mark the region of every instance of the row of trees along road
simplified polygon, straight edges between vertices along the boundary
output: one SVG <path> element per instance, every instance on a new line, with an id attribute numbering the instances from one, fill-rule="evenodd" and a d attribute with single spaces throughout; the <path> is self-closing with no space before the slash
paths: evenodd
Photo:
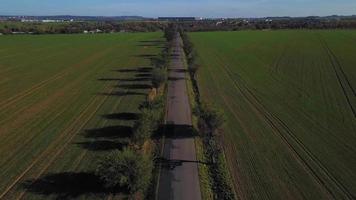
<path id="1" fill-rule="evenodd" d="M 187 59 L 189 71 L 195 95 L 196 106 L 193 113 L 198 117 L 198 124 L 199 132 L 203 140 L 204 155 L 209 164 L 209 175 L 212 181 L 212 190 L 214 193 L 214 199 L 229 200 L 234 198 L 234 194 L 223 151 L 220 140 L 223 132 L 222 128 L 225 122 L 224 114 L 221 109 L 218 108 L 214 105 L 201 100 L 197 79 L 197 74 L 200 68 L 201 68 L 197 61 L 197 55 L 193 44 L 190 40 L 188 35 L 181 28 L 179 31 L 183 41 L 185 54 Z"/>
<path id="2" fill-rule="evenodd" d="M 150 198 L 148 193 L 152 192 L 150 187 L 154 187 L 154 179 L 152 175 L 154 167 L 154 162 L 155 152 L 148 152 L 144 149 L 148 144 L 152 144 L 153 137 L 157 132 L 163 120 L 165 103 L 165 87 L 167 80 L 167 68 L 169 61 L 169 55 L 172 44 L 171 43 L 172 40 L 166 36 L 167 41 L 166 45 L 160 55 L 156 58 L 152 58 L 152 63 L 153 67 L 151 80 L 152 84 L 152 88 L 146 100 L 139 106 L 140 114 L 139 118 L 135 123 L 133 127 L 133 134 L 129 148 L 127 148 L 122 151 L 116 151 L 101 160 L 100 161 L 96 173 L 100 178 L 105 186 L 113 191 L 119 188 L 124 188 L 128 191 L 130 195 L 135 195 L 136 200 L 139 193 L 140 199 L 145 198 Z"/>

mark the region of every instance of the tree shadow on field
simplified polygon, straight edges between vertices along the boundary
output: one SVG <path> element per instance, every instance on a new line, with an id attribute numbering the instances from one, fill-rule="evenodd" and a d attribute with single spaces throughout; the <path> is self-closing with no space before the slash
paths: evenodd
<path id="1" fill-rule="evenodd" d="M 166 43 L 164 40 L 141 40 L 143 41 L 139 41 L 139 43 L 146 44 L 151 44 L 162 45 Z"/>
<path id="2" fill-rule="evenodd" d="M 152 74 L 150 73 L 139 73 L 141 74 L 136 74 L 135 77 L 142 78 L 151 78 L 152 76 Z"/>
<path id="3" fill-rule="evenodd" d="M 86 134 L 85 137 L 87 138 L 91 138 L 96 139 L 94 138 L 109 139 L 116 139 L 129 138 L 132 136 L 133 132 L 132 127 L 128 126 L 109 126 L 107 127 L 106 127 L 95 129 L 86 130 Z"/>
<path id="4" fill-rule="evenodd" d="M 150 59 L 155 58 L 158 56 L 155 54 L 141 54 L 137 55 L 134 55 L 134 57 L 141 58 Z"/>
<path id="5" fill-rule="evenodd" d="M 130 91 L 124 92 L 118 91 L 120 92 L 104 93 L 98 93 L 98 95 L 109 96 L 116 96 L 120 97 L 125 96 L 144 96 L 147 94 L 143 92 L 136 92 Z"/>
<path id="6" fill-rule="evenodd" d="M 133 68 L 122 69 L 114 70 L 112 71 L 123 73 L 143 73 L 150 72 L 154 69 L 151 67 L 139 67 L 135 69 Z M 141 57 L 148 56 L 152 56 L 150 55 L 144 55 Z"/>
<path id="7" fill-rule="evenodd" d="M 126 113 L 118 113 L 103 115 L 103 118 L 111 120 L 120 120 L 124 121 L 137 120 L 139 119 L 139 114 L 135 113 L 130 113 L 124 112 Z"/>
<path id="8" fill-rule="evenodd" d="M 92 151 L 108 151 L 117 150 L 121 150 L 129 144 L 129 139 L 124 139 L 119 141 L 113 140 L 102 140 L 90 142 L 80 142 L 76 143 L 76 144 L 85 149 Z"/>
<path id="9" fill-rule="evenodd" d="M 152 79 L 146 78 L 107 78 L 105 79 L 97 79 L 100 81 L 111 81 L 126 82 L 137 82 L 148 81 Z"/>
<path id="10" fill-rule="evenodd" d="M 132 127 L 128 126 L 109 126 L 101 128 L 86 130 L 84 136 L 84 137 L 92 140 L 80 142 L 74 143 L 80 147 L 91 151 L 101 151 L 120 150 L 122 149 L 129 144 L 133 131 L 132 132 Z M 125 115 L 120 115 L 120 117 L 123 117 L 127 115 Z"/>
<path id="11" fill-rule="evenodd" d="M 64 173 L 49 174 L 38 179 L 32 180 L 28 180 L 22 183 L 22 186 L 30 192 L 33 193 L 47 196 L 52 195 L 57 195 L 57 199 L 69 199 L 76 198 L 82 195 L 87 194 L 92 194 L 105 193 L 110 192 L 104 188 L 102 183 L 99 178 L 93 173 L 82 172 L 78 173 L 72 172 L 62 172 Z"/>
<path id="12" fill-rule="evenodd" d="M 125 89 L 137 90 L 144 89 L 150 89 L 152 86 L 148 84 L 123 84 L 115 86 L 118 88 Z"/>
<path id="13" fill-rule="evenodd" d="M 153 44 L 146 43 L 148 44 L 139 44 L 136 46 L 143 47 L 153 47 L 159 49 L 163 49 L 166 47 L 159 45 L 151 43 Z"/>
<path id="14" fill-rule="evenodd" d="M 144 41 L 139 41 L 139 44 L 137 46 L 147 47 L 151 47 L 164 48 L 165 42 L 164 40 L 142 40 Z"/>
<path id="15" fill-rule="evenodd" d="M 117 91 L 115 95 L 110 95 L 111 96 L 121 96 L 133 94 L 132 95 L 136 94 L 131 90 L 149 89 L 153 86 L 147 83 L 139 83 L 142 82 L 147 82 L 151 80 L 152 75 L 151 73 L 153 69 L 152 67 L 140 67 L 136 68 L 132 68 L 113 70 L 113 71 L 121 73 L 133 73 L 135 74 L 129 76 L 135 76 L 131 78 L 101 78 L 97 80 L 100 81 L 115 81 L 119 82 L 119 85 L 115 86 L 118 88 L 127 90 L 125 91 L 127 92 L 118 92 Z M 104 93 L 104 95 L 109 95 L 109 94 Z M 149 56 L 147 55 L 142 55 L 145 56 Z M 142 93 L 145 94 L 146 96 L 146 93 Z M 127 82 L 129 83 L 124 83 Z M 132 84 L 127 84 L 130 83 Z"/>

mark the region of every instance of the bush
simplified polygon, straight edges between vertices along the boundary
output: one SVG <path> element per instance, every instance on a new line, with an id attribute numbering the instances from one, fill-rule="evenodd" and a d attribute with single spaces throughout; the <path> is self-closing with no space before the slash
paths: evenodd
<path id="1" fill-rule="evenodd" d="M 100 161 L 99 165 L 96 171 L 96 173 L 104 183 L 106 187 L 110 189 L 125 188 L 129 191 L 130 195 L 140 191 L 144 192 L 147 188 L 150 183 L 151 177 L 151 173 L 153 168 L 153 164 L 151 160 L 145 156 L 139 154 L 129 149 L 126 149 L 122 151 L 115 151 L 111 153 L 106 157 Z"/>
<path id="2" fill-rule="evenodd" d="M 184 47 L 184 51 L 187 56 L 187 57 L 191 57 L 191 54 L 193 54 L 193 50 L 194 48 L 193 43 L 189 40 L 189 36 L 184 32 L 181 32 L 181 37 L 184 45 L 183 49 Z"/>
<path id="3" fill-rule="evenodd" d="M 164 30 L 164 36 L 167 40 L 169 42 L 173 40 L 177 32 L 177 26 L 174 24 L 172 23 L 168 25 Z"/>
<path id="4" fill-rule="evenodd" d="M 200 65 L 198 64 L 193 64 L 189 66 L 189 70 L 193 78 L 196 78 L 197 71 L 200 69 Z"/>
<path id="5" fill-rule="evenodd" d="M 152 101 L 146 101 L 142 103 L 139 107 L 139 108 L 141 111 L 145 109 L 158 110 L 162 110 L 165 104 L 165 98 L 164 96 L 160 96 L 156 98 Z"/>
<path id="6" fill-rule="evenodd" d="M 167 73 L 166 69 L 162 68 L 155 68 L 152 73 L 152 85 L 156 88 L 158 88 L 167 81 Z"/>
<path id="7" fill-rule="evenodd" d="M 222 127 L 225 121 L 224 115 L 223 112 L 210 104 L 204 103 L 203 102 L 200 106 L 199 111 L 199 115 L 206 123 L 213 133 L 219 128 Z"/>
<path id="8" fill-rule="evenodd" d="M 155 129 L 155 125 L 156 117 L 154 111 L 147 109 L 142 109 L 140 118 L 137 120 L 133 128 L 133 141 L 140 144 L 142 143 L 146 140 L 150 138 L 152 134 Z"/>
<path id="9" fill-rule="evenodd" d="M 154 132 L 158 128 L 159 124 L 162 119 L 164 110 L 163 111 L 164 103 L 164 97 L 159 97 L 152 101 L 146 101 L 142 104 L 140 105 L 140 109 L 141 113 L 140 117 L 136 122 L 133 129 L 133 138 L 134 142 L 141 144 L 142 143 L 146 140 L 150 138 Z"/>

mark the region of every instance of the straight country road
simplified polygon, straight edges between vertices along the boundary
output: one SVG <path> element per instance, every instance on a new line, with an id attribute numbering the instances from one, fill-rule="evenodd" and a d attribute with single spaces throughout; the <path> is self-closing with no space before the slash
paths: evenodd
<path id="1" fill-rule="evenodd" d="M 162 167 L 159 179 L 159 182 L 157 198 L 159 200 L 168 200 L 172 199 L 179 200 L 200 200 L 201 196 L 198 172 L 198 166 L 196 158 L 195 144 L 192 129 L 191 109 L 187 92 L 186 73 L 187 73 L 182 60 L 183 56 L 182 42 L 179 34 L 177 34 L 174 44 L 171 63 L 169 67 L 168 96 L 167 97 L 166 131 L 165 133 L 166 137 L 164 145 Z"/>

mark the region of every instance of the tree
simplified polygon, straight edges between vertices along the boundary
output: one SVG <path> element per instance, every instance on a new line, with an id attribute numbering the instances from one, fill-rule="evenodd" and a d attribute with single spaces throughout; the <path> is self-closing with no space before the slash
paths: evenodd
<path id="1" fill-rule="evenodd" d="M 176 25 L 171 23 L 171 24 L 168 25 L 164 30 L 164 36 L 167 40 L 169 42 L 173 40 L 175 36 L 176 32 L 177 34 L 177 29 Z"/>
<path id="2" fill-rule="evenodd" d="M 162 68 L 155 68 L 152 72 L 152 85 L 156 88 L 158 88 L 167 81 L 167 73 L 166 69 Z"/>
<path id="3" fill-rule="evenodd" d="M 192 77 L 196 78 L 197 71 L 198 71 L 201 66 L 198 64 L 191 64 L 193 65 L 189 65 L 189 70 L 192 75 Z"/>
<path id="4" fill-rule="evenodd" d="M 96 172 L 107 188 L 111 189 L 124 188 L 128 190 L 131 195 L 139 191 L 145 191 L 150 183 L 153 166 L 152 160 L 143 155 L 137 153 L 129 149 L 125 149 L 122 151 L 115 151 L 111 153 L 103 159 L 100 162 Z"/>
<path id="5" fill-rule="evenodd" d="M 134 125 L 133 132 L 133 141 L 137 144 L 141 144 L 148 139 L 154 134 L 158 127 L 162 119 L 163 115 L 163 110 L 165 103 L 164 105 L 165 100 L 163 96 L 155 98 L 153 101 L 147 101 L 143 102 L 140 106 L 140 118 L 138 119 Z"/>
<path id="6" fill-rule="evenodd" d="M 155 114 L 153 110 L 145 108 L 146 109 L 141 109 L 141 114 L 139 120 L 136 121 L 133 128 L 133 141 L 137 144 L 141 144 L 146 140 L 150 138 L 153 133 L 154 129 L 155 129 L 154 124 L 155 126 L 154 120 L 155 122 Z"/>
<path id="7" fill-rule="evenodd" d="M 218 128 L 222 127 L 225 121 L 225 118 L 223 112 L 210 104 L 206 103 L 202 103 L 200 106 L 199 113 L 200 116 L 205 122 L 212 132 L 213 133 L 215 133 Z"/>

